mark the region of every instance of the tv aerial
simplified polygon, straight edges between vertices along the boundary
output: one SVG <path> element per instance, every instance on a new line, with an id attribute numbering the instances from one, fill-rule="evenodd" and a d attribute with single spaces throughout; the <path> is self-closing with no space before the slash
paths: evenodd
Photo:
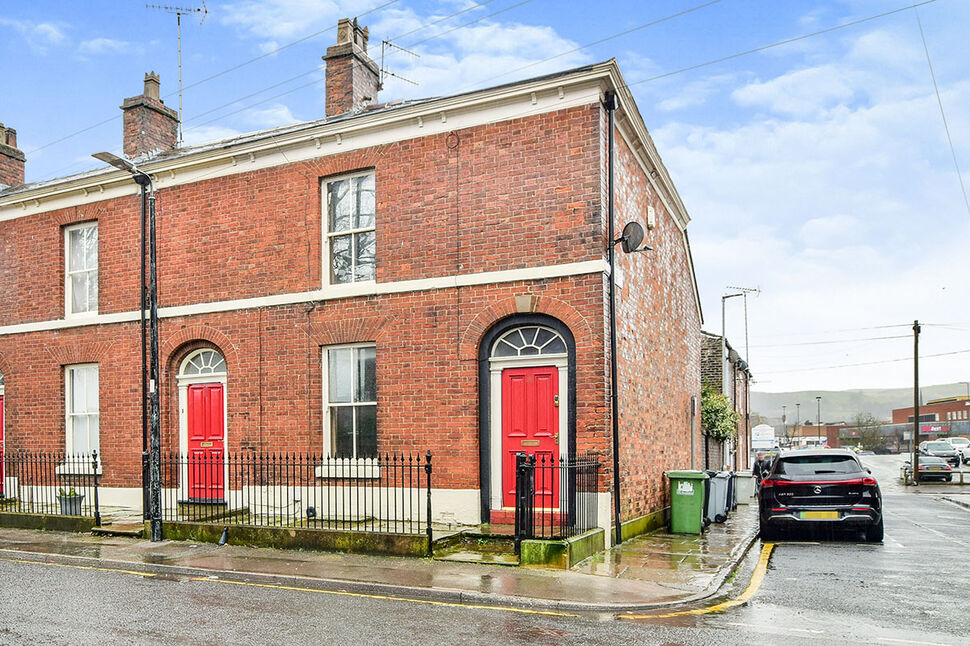
<path id="1" fill-rule="evenodd" d="M 385 76 L 390 76 L 396 78 L 417 87 L 418 83 L 390 71 L 385 67 L 385 52 L 389 50 L 402 52 L 416 58 L 420 58 L 420 55 L 397 45 L 388 40 L 382 40 L 381 47 L 381 56 L 380 71 L 379 86 L 383 87 L 384 80 Z"/>
<path id="2" fill-rule="evenodd" d="M 153 4 L 146 4 L 146 8 L 151 9 L 160 10 L 177 16 L 177 38 L 178 60 L 178 92 L 179 98 L 178 121 L 178 145 L 181 146 L 183 142 L 182 115 L 183 114 L 182 97 L 182 72 L 181 39 L 181 17 L 184 15 L 200 15 L 200 25 L 203 24 L 208 13 L 204 0 L 202 0 L 200 7 L 191 8 L 178 6 Z"/>

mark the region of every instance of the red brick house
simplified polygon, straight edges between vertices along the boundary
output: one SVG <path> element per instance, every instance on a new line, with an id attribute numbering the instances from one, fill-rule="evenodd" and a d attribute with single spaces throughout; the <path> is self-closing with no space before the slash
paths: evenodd
<path id="1" fill-rule="evenodd" d="M 200 418 L 224 450 L 293 451 L 366 457 L 377 451 L 430 450 L 435 456 L 434 511 L 438 518 L 476 524 L 509 505 L 509 457 L 521 447 L 509 433 L 520 417 L 530 433 L 545 419 L 547 450 L 566 456 L 592 450 L 604 464 L 598 502 L 600 523 L 610 524 L 612 470 L 607 239 L 609 149 L 606 93 L 616 93 L 615 198 L 617 232 L 630 220 L 642 223 L 651 252 L 617 255 L 617 323 L 622 519 L 627 522 L 668 505 L 663 470 L 687 466 L 700 433 L 692 404 L 700 390 L 700 308 L 686 231 L 688 216 L 614 61 L 455 96 L 383 105 L 376 103 L 377 69 L 366 53 L 367 31 L 342 20 L 337 44 L 327 51 L 327 118 L 192 147 L 175 148 L 175 113 L 158 99 L 158 77 L 146 75 L 144 94 L 124 101 L 124 152 L 153 177 L 157 194 L 162 438 L 164 450 L 186 451 L 188 419 Z M 141 506 L 141 447 L 138 190 L 130 175 L 111 168 L 24 185 L 24 159 L 5 129 L 0 158 L 0 379 L 7 449 L 101 451 L 103 503 Z"/>
<path id="2" fill-rule="evenodd" d="M 723 442 L 704 437 L 703 462 L 698 468 L 720 469 L 724 467 L 734 470 L 747 471 L 752 464 L 750 409 L 750 386 L 752 375 L 747 363 L 727 340 L 718 335 L 702 331 L 701 364 L 702 384 L 727 396 L 738 416 L 737 434 L 734 440 Z M 727 377 L 727 387 L 723 384 Z"/>

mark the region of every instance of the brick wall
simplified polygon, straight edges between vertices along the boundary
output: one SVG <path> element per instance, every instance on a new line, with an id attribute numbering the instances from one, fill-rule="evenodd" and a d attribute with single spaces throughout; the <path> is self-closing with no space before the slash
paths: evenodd
<path id="1" fill-rule="evenodd" d="M 174 149 L 177 141 L 178 123 L 178 113 L 167 106 L 160 100 L 154 100 L 144 95 L 125 99 L 122 106 L 123 114 L 123 149 L 126 157 L 133 159 L 143 154 Z"/>
<path id="2" fill-rule="evenodd" d="M 377 194 L 377 277 L 378 283 L 593 260 L 604 258 L 605 116 L 600 106 L 582 106 L 158 191 L 159 295 L 162 307 L 318 289 L 322 286 L 321 179 L 373 167 Z M 575 335 L 577 355 L 577 450 L 599 452 L 604 462 L 602 488 L 612 483 L 606 283 L 602 274 L 496 285 L 435 290 L 162 319 L 163 444 L 173 449 L 178 417 L 174 373 L 186 353 L 204 343 L 219 348 L 227 358 L 228 447 L 317 452 L 322 450 L 321 346 L 373 340 L 378 348 L 379 450 L 430 449 L 436 454 L 436 486 L 477 488 L 479 444 L 477 348 L 483 333 L 497 321 L 520 310 L 521 296 L 529 296 L 530 310 L 561 319 Z M 700 396 L 700 329 L 684 239 L 622 140 L 618 138 L 618 223 L 640 217 L 647 203 L 655 206 L 658 226 L 646 236 L 655 251 L 619 257 L 625 281 L 618 293 L 620 396 L 625 520 L 666 505 L 664 470 L 690 465 L 690 396 Z M 0 366 L 6 376 L 8 445 L 60 450 L 64 442 L 63 365 L 96 360 L 101 365 L 101 445 L 106 466 L 105 484 L 138 485 L 140 361 L 137 322 L 0 336 Z M 131 196 L 0 223 L 0 326 L 63 317 L 63 226 L 95 218 L 99 224 L 100 313 L 138 310 L 138 196 Z M 699 413 L 695 443 L 700 454 Z"/>
<path id="3" fill-rule="evenodd" d="M 721 338 L 704 333 L 701 340 L 701 377 L 703 385 L 709 387 L 717 392 L 721 392 L 723 379 Z"/>
<path id="4" fill-rule="evenodd" d="M 620 438 L 622 518 L 628 520 L 657 510 L 669 504 L 669 486 L 662 472 L 691 467 L 691 397 L 697 397 L 697 417 L 694 427 L 695 465 L 701 461 L 702 438 L 700 432 L 700 313 L 697 308 L 683 235 L 650 184 L 646 175 L 621 137 L 616 138 L 616 236 L 626 222 L 637 220 L 646 228 L 647 205 L 652 205 L 656 214 L 656 226 L 645 234 L 645 240 L 654 250 L 642 253 L 626 254 L 617 246 L 617 263 L 622 282 L 617 288 L 617 345 L 620 393 Z"/>
<path id="5" fill-rule="evenodd" d="M 532 294 L 533 309 L 568 322 L 577 344 L 577 427 L 580 431 L 579 451 L 609 452 L 609 436 L 604 407 L 603 363 L 601 298 L 602 278 L 596 274 L 579 277 L 334 301 L 308 306 L 267 307 L 241 311 L 161 320 L 162 436 L 164 450 L 177 450 L 178 417 L 176 373 L 183 357 L 201 345 L 218 348 L 227 361 L 227 419 L 229 451 L 247 447 L 260 450 L 320 453 L 323 449 L 322 347 L 333 344 L 374 341 L 377 347 L 379 451 L 430 450 L 435 454 L 435 486 L 477 488 L 479 451 L 477 333 L 515 310 L 515 295 Z M 63 365 L 93 361 L 100 365 L 100 443 L 105 464 L 105 485 L 138 486 L 140 479 L 140 340 L 138 323 L 0 336 L 0 357 L 6 382 L 6 437 L 8 449 L 63 450 L 65 438 Z"/>
<path id="6" fill-rule="evenodd" d="M 321 178 L 374 167 L 377 195 L 377 281 L 382 282 L 575 262 L 601 257 L 599 177 L 595 162 L 598 140 L 597 108 L 587 106 L 417 139 L 157 191 L 160 306 L 168 306 L 305 291 L 321 288 Z M 75 222 L 97 219 L 99 226 L 100 313 L 135 311 L 138 306 L 138 196 L 132 196 L 0 223 L 0 288 L 0 325 L 62 318 L 64 309 L 63 226 Z"/>

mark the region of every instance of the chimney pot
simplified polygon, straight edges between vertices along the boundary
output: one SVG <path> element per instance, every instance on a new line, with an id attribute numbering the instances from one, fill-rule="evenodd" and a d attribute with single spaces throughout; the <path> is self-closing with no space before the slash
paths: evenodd
<path id="1" fill-rule="evenodd" d="M 176 148 L 179 120 L 178 113 L 164 104 L 160 97 L 160 80 L 158 75 L 153 71 L 146 74 L 144 80 L 144 90 L 142 95 L 124 99 L 121 108 L 123 112 L 123 149 L 125 156 L 131 159 L 148 156 L 161 151 L 170 150 Z"/>
<path id="2" fill-rule="evenodd" d="M 156 101 L 160 101 L 160 83 L 159 76 L 153 71 L 149 73 L 146 73 L 144 81 L 144 96 L 145 96 Z"/>

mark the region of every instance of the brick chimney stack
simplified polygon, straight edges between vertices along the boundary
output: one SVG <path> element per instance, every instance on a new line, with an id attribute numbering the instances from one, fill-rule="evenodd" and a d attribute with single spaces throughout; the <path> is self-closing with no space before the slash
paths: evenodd
<path id="1" fill-rule="evenodd" d="M 16 130 L 6 127 L 0 122 L 0 190 L 6 188 L 24 184 L 25 174 L 25 154 L 17 148 Z"/>
<path id="2" fill-rule="evenodd" d="M 123 110 L 123 154 L 130 159 L 153 154 L 162 151 L 176 148 L 179 121 L 177 111 L 164 105 L 159 93 L 160 85 L 159 76 L 153 72 L 145 75 L 144 84 L 144 91 L 142 95 L 124 99 L 121 109 Z"/>
<path id="3" fill-rule="evenodd" d="M 328 118 L 349 113 L 358 113 L 368 105 L 377 103 L 377 93 L 380 89 L 380 75 L 378 65 L 367 55 L 368 29 L 359 26 L 356 20 L 345 19 L 338 20 L 337 43 L 329 48 L 323 58 L 326 62 L 326 114 Z"/>

